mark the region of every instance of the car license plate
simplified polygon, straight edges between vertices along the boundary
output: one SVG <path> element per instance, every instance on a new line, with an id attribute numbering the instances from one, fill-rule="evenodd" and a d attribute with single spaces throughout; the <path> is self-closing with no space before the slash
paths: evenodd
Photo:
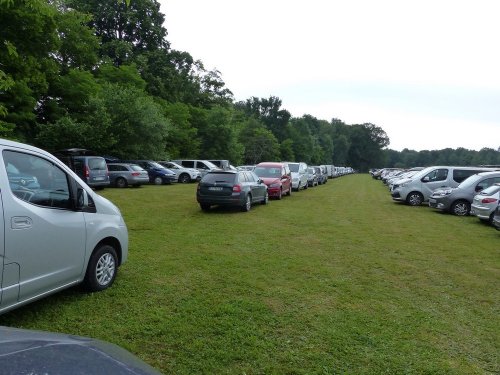
<path id="1" fill-rule="evenodd" d="M 104 177 L 95 177 L 94 180 L 97 181 L 103 181 L 104 179 Z"/>
<path id="2" fill-rule="evenodd" d="M 221 191 L 224 189 L 221 187 L 209 187 L 208 190 L 213 191 Z"/>

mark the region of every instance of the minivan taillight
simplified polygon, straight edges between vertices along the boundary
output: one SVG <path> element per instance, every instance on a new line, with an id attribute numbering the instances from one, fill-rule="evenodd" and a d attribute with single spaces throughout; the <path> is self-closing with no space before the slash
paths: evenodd
<path id="1" fill-rule="evenodd" d="M 84 174 L 86 178 L 89 178 L 89 170 L 87 166 L 84 166 Z"/>
<path id="2" fill-rule="evenodd" d="M 237 184 L 233 186 L 233 192 L 239 192 L 237 193 L 241 192 L 241 185 Z"/>
<path id="3" fill-rule="evenodd" d="M 482 199 L 481 203 L 492 203 L 497 202 L 497 199 L 493 198 L 485 198 L 483 199 Z"/>

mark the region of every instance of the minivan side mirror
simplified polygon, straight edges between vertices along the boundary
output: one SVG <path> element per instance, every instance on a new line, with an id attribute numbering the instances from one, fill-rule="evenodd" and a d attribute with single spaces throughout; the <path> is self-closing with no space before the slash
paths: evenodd
<path id="1" fill-rule="evenodd" d="M 430 178 L 428 176 L 424 176 L 426 177 L 423 177 L 421 181 L 424 182 L 429 182 L 430 180 Z"/>
<path id="2" fill-rule="evenodd" d="M 85 189 L 78 185 L 77 188 L 75 207 L 75 210 L 78 211 L 94 213 L 97 212 L 95 204 L 93 200 L 89 195 Z"/>

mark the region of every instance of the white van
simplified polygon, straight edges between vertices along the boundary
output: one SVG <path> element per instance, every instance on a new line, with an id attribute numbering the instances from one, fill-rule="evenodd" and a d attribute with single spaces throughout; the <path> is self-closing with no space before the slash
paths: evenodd
<path id="1" fill-rule="evenodd" d="M 202 178 L 206 173 L 207 173 L 211 171 L 218 170 L 222 169 L 220 168 L 211 162 L 207 160 L 185 159 L 179 159 L 175 160 L 170 160 L 180 165 L 185 168 L 189 168 L 198 170 L 200 173 Z"/>
<path id="2" fill-rule="evenodd" d="M 68 167 L 56 157 L 40 149 L 28 145 L 0 139 L 0 314 L 60 290 L 83 282 L 89 291 L 103 290 L 111 286 L 115 278 L 118 267 L 126 261 L 128 252 L 128 232 L 120 211 L 113 203 L 97 194 Z"/>
<path id="3" fill-rule="evenodd" d="M 452 188 L 456 187 L 467 178 L 476 173 L 493 170 L 491 168 L 471 167 L 443 166 L 432 166 L 422 170 L 410 178 L 400 180 L 392 186 L 391 193 L 393 200 L 406 202 L 408 205 L 417 206 L 427 201 L 434 190 L 440 188 L 448 187 Z"/>

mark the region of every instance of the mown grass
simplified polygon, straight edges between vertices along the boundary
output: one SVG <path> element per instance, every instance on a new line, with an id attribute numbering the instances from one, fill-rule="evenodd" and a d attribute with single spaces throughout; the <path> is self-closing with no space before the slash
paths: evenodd
<path id="1" fill-rule="evenodd" d="M 472 217 L 461 218 L 442 214 L 425 207 L 411 207 L 392 202 L 385 186 L 366 175 L 350 175 L 254 209 L 248 213 L 225 209 L 202 212 L 195 201 L 195 185 L 147 186 L 137 189 L 107 189 L 101 193 L 120 206 L 128 226 L 130 238 L 129 260 L 120 270 L 115 285 L 104 293 L 86 294 L 75 288 L 34 303 L 0 317 L 0 324 L 19 327 L 63 332 L 100 338 L 121 345 L 166 374 L 482 374 L 500 373 L 498 358 L 500 352 L 499 289 L 500 270 L 499 233 Z"/>

